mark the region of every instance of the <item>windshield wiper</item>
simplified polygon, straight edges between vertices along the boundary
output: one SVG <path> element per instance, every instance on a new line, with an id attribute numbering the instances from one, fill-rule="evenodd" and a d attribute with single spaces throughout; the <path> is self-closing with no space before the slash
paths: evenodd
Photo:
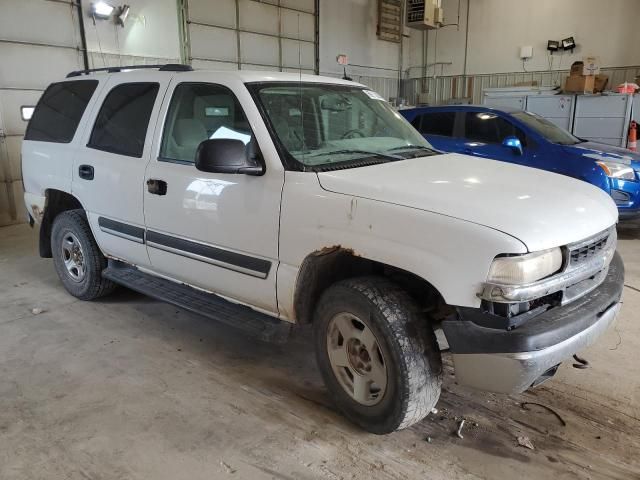
<path id="1" fill-rule="evenodd" d="M 392 151 L 405 150 L 403 149 L 422 150 L 427 151 L 433 154 L 435 154 L 439 153 L 439 152 L 431 148 L 423 146 L 417 145 L 402 145 L 404 146 L 395 147 L 387 150 L 388 152 Z"/>
<path id="2" fill-rule="evenodd" d="M 318 153 L 311 155 L 306 156 L 309 157 L 315 157 L 325 155 L 329 156 L 329 155 L 352 154 L 361 154 L 366 155 L 370 157 L 374 157 L 383 158 L 391 161 L 404 160 L 402 156 L 392 155 L 382 153 L 355 149 L 344 149 L 327 152 Z"/>

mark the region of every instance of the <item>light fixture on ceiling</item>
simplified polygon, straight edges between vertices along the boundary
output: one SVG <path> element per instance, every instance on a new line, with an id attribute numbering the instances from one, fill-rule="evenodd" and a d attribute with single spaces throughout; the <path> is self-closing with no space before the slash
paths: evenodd
<path id="1" fill-rule="evenodd" d="M 94 17 L 99 18 L 105 19 L 109 18 L 114 11 L 115 7 L 103 1 L 99 1 L 91 4 L 91 12 Z"/>
<path id="2" fill-rule="evenodd" d="M 125 23 L 130 12 L 130 6 L 125 4 L 119 7 L 118 7 L 117 11 L 115 15 L 116 23 L 123 27 Z"/>

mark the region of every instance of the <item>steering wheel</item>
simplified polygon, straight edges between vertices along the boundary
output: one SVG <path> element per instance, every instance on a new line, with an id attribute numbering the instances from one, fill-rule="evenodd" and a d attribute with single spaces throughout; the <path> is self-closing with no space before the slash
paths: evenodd
<path id="1" fill-rule="evenodd" d="M 341 139 L 346 139 L 359 137 L 361 138 L 365 137 L 365 135 L 361 130 L 357 129 L 353 129 L 346 132 L 342 135 Z"/>

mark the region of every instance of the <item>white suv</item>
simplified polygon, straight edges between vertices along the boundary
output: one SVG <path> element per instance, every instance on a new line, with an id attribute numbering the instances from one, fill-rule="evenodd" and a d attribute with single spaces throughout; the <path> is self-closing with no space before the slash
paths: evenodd
<path id="1" fill-rule="evenodd" d="M 560 363 L 594 341 L 613 321 L 619 309 L 624 271 L 616 246 L 617 208 L 605 193 L 586 183 L 543 171 L 475 157 L 437 152 L 378 94 L 357 83 L 324 77 L 282 73 L 194 71 L 178 64 L 149 68 L 126 67 L 73 73 L 44 92 L 26 132 L 22 155 L 26 204 L 32 220 L 40 224 L 40 255 L 52 258 L 62 283 L 71 294 L 87 301 L 104 295 L 120 284 L 275 341 L 285 339 L 292 324 L 313 324 L 318 365 L 335 402 L 350 419 L 371 432 L 384 433 L 409 426 L 426 416 L 439 398 L 442 373 L 440 350 L 451 350 L 458 383 L 496 392 L 520 392 L 552 376 Z"/>

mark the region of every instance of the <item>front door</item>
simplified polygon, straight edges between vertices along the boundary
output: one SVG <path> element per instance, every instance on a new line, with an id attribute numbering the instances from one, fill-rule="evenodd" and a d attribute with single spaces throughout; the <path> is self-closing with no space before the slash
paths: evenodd
<path id="1" fill-rule="evenodd" d="M 517 127 L 497 114 L 482 111 L 480 112 L 466 112 L 464 122 L 464 147 L 460 153 L 519 164 L 531 166 L 532 154 L 532 149 L 528 148 L 526 135 Z M 513 136 L 520 139 L 523 149 L 522 156 L 509 147 L 502 145 L 504 138 Z"/>
<path id="2" fill-rule="evenodd" d="M 284 180 L 284 170 L 268 164 L 264 176 L 210 173 L 197 170 L 194 163 L 197 146 L 204 140 L 225 138 L 242 140 L 255 155 L 261 156 L 259 144 L 271 141 L 245 86 L 230 79 L 229 83 L 189 82 L 176 82 L 170 88 L 161 113 L 164 123 L 157 126 L 154 147 L 155 154 L 146 171 L 144 196 L 147 247 L 153 270 L 157 273 L 228 298 L 239 303 L 248 303 L 268 313 L 277 314 L 276 290 L 275 286 L 278 254 L 278 229 L 281 193 Z"/>
<path id="3" fill-rule="evenodd" d="M 97 243 L 106 254 L 140 266 L 149 266 L 149 261 L 144 242 L 143 189 L 145 167 L 149 160 L 153 129 L 149 125 L 151 118 L 156 118 L 163 94 L 168 85 L 169 76 L 152 75 L 142 72 L 129 72 L 110 79 L 101 90 L 93 106 L 83 138 L 74 162 L 72 191 L 85 208 Z"/>

